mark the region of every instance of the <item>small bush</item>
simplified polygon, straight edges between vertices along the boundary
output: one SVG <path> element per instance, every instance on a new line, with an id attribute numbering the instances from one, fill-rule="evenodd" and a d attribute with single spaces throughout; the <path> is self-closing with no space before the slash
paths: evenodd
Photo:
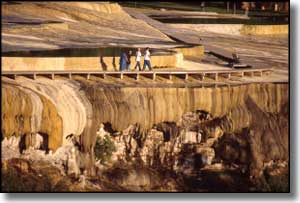
<path id="1" fill-rule="evenodd" d="M 100 160 L 101 165 L 102 164 L 106 164 L 109 160 L 110 162 L 113 152 L 117 151 L 114 143 L 108 135 L 105 135 L 104 138 L 97 138 L 96 143 L 94 148 L 94 152 L 97 160 Z"/>

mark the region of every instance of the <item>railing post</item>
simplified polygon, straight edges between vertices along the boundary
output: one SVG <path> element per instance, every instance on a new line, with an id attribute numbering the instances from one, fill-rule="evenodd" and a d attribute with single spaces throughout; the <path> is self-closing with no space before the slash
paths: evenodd
<path id="1" fill-rule="evenodd" d="M 123 73 L 120 73 L 120 79 L 123 79 Z"/>
<path id="2" fill-rule="evenodd" d="M 205 76 L 205 73 L 201 73 L 200 75 L 200 79 L 203 80 L 204 80 Z"/>
<path id="3" fill-rule="evenodd" d="M 185 80 L 188 80 L 188 76 L 189 76 L 187 72 L 185 75 Z"/>
<path id="4" fill-rule="evenodd" d="M 218 73 L 215 73 L 215 81 L 218 81 Z"/>
<path id="5" fill-rule="evenodd" d="M 231 74 L 229 73 L 221 73 L 218 75 L 222 75 L 224 78 L 229 79 L 230 79 Z"/>

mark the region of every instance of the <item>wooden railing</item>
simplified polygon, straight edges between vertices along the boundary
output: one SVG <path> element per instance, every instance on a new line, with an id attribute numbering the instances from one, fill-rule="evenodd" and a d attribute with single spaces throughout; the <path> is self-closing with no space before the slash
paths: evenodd
<path id="1" fill-rule="evenodd" d="M 63 71 L 6 71 L 2 71 L 2 76 L 5 76 L 14 79 L 18 76 L 23 76 L 35 79 L 39 76 L 44 76 L 53 79 L 57 76 L 63 76 L 72 79 L 72 76 L 77 75 L 83 76 L 90 80 L 90 76 L 100 77 L 104 79 L 108 76 L 117 77 L 115 78 L 124 79 L 124 76 L 130 77 L 139 80 L 140 77 L 145 77 L 150 79 L 155 80 L 157 76 L 169 79 L 170 81 L 174 77 L 182 78 L 186 80 L 190 77 L 196 78 L 202 80 L 206 77 L 212 78 L 216 81 L 218 81 L 219 76 L 229 79 L 232 76 L 237 76 L 241 77 L 248 76 L 248 77 L 261 76 L 264 74 L 268 74 L 272 72 L 272 69 L 245 69 L 223 70 L 183 70 L 165 71 L 161 70 L 155 71 Z"/>

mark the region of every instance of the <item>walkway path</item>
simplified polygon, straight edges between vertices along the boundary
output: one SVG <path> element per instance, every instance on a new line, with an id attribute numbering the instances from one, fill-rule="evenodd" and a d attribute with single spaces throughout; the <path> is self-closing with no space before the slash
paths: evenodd
<path id="1" fill-rule="evenodd" d="M 70 79 L 75 75 L 80 75 L 86 77 L 86 79 L 90 79 L 91 76 L 97 76 L 105 79 L 107 75 L 108 76 L 115 77 L 120 79 L 124 79 L 124 76 L 134 78 L 138 81 L 140 77 L 146 77 L 155 80 L 157 76 L 160 77 L 166 78 L 170 80 L 174 77 L 182 78 L 182 79 L 186 80 L 190 77 L 196 78 L 202 81 L 206 77 L 212 78 L 216 81 L 218 81 L 218 78 L 221 77 L 229 79 L 232 77 L 230 76 L 246 77 L 263 76 L 263 74 L 270 74 L 272 71 L 272 69 L 239 69 L 237 70 L 233 69 L 226 70 L 222 69 L 220 70 L 166 70 L 144 71 L 122 71 L 124 72 L 118 71 L 2 71 L 2 76 L 10 77 L 14 79 L 18 76 L 25 76 L 30 78 L 35 79 L 39 76 L 45 76 L 55 80 L 55 76 L 64 76 Z"/>

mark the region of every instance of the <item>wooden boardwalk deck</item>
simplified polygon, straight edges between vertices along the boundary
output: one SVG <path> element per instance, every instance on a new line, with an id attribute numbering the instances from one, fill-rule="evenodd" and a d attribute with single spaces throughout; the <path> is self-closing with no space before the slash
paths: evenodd
<path id="1" fill-rule="evenodd" d="M 240 69 L 236 70 L 234 69 L 232 70 L 209 70 L 211 71 L 203 70 L 179 70 L 169 71 L 171 70 L 166 71 L 162 70 L 148 71 L 91 71 L 2 71 L 2 76 L 8 77 L 14 79 L 19 76 L 23 76 L 28 77 L 35 80 L 37 76 L 41 76 L 48 77 L 55 80 L 55 76 L 62 76 L 67 78 L 72 79 L 73 76 L 78 75 L 85 77 L 86 79 L 90 79 L 90 76 L 100 77 L 104 79 L 108 76 L 115 77 L 121 79 L 127 79 L 123 76 L 126 76 L 138 80 L 142 77 L 150 78 L 155 81 L 157 76 L 165 78 L 171 81 L 173 77 L 177 77 L 186 80 L 190 77 L 196 78 L 197 79 L 202 80 L 206 77 L 212 78 L 217 82 L 220 76 L 224 78 L 228 79 L 232 76 L 247 77 L 261 76 L 264 74 L 268 74 L 272 72 L 272 69 Z"/>

